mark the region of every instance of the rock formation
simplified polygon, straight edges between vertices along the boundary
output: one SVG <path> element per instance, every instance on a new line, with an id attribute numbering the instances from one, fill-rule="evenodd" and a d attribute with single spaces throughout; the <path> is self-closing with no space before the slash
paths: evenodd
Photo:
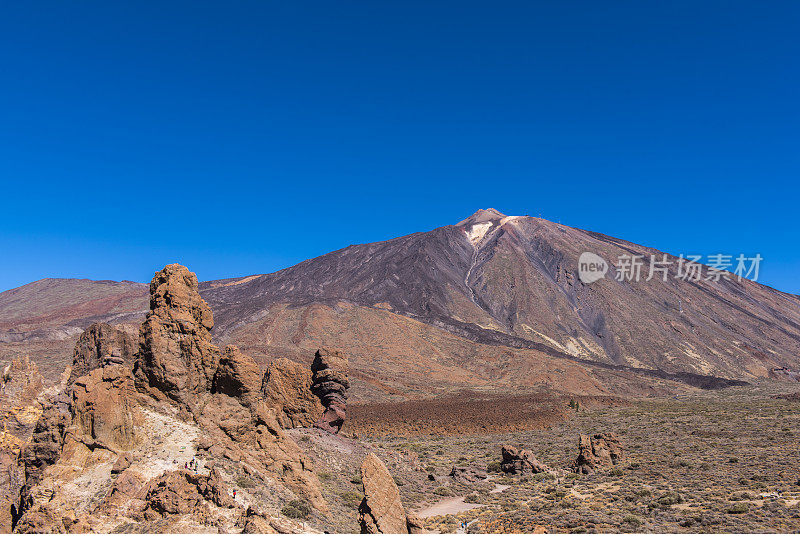
<path id="1" fill-rule="evenodd" d="M 43 379 L 35 363 L 26 355 L 14 360 L 2 368 L 2 378 L 0 378 L 0 533 L 10 532 L 10 527 L 20 506 L 20 492 L 25 480 L 24 466 L 18 462 L 18 457 L 24 445 L 30 438 L 41 412 L 37 398 L 43 387 Z"/>
<path id="2" fill-rule="evenodd" d="M 284 358 L 279 358 L 269 362 L 262 384 L 262 393 L 267 403 L 276 408 L 279 421 L 283 428 L 308 427 L 313 426 L 322 416 L 325 409 L 322 404 L 319 397 L 312 392 L 313 378 L 312 372 L 308 367 Z"/>
<path id="3" fill-rule="evenodd" d="M 73 384 L 77 378 L 85 375 L 107 363 L 125 364 L 132 366 L 137 348 L 137 341 L 123 329 L 104 323 L 93 323 L 79 337 L 74 350 L 72 367 L 68 383 Z"/>
<path id="4" fill-rule="evenodd" d="M 613 433 L 602 433 L 591 436 L 584 434 L 579 435 L 578 455 L 572 467 L 575 472 L 579 473 L 588 474 L 599 468 L 607 468 L 615 465 L 623 458 L 623 450 L 617 436 Z"/>
<path id="5" fill-rule="evenodd" d="M 211 342 L 212 312 L 198 294 L 196 276 L 181 265 L 169 265 L 155 275 L 151 284 L 151 309 L 141 328 L 135 363 L 131 372 L 127 337 L 106 325 L 94 325 L 81 336 L 74 353 L 75 367 L 69 383 L 65 375 L 62 391 L 45 402 L 31 441 L 21 454 L 25 483 L 20 494 L 18 530 L 22 532 L 94 530 L 116 517 L 127 517 L 127 521 L 188 521 L 190 525 L 216 524 L 224 530 L 245 525 L 244 510 L 229 497 L 221 473 L 212 467 L 209 474 L 181 470 L 175 455 L 183 455 L 184 449 L 197 446 L 197 454 L 228 459 L 287 498 L 301 497 L 322 514 L 327 510 L 315 472 L 299 447 L 284 431 L 281 423 L 305 418 L 308 425 L 324 411 L 321 402 L 311 391 L 312 377 L 309 369 L 294 376 L 283 363 L 271 366 L 273 379 L 267 379 L 253 359 L 232 345 L 221 350 Z M 289 520 L 285 532 L 305 531 Z M 165 440 L 186 439 L 180 447 Z M 303 385 L 302 390 L 290 391 L 293 384 Z M 186 438 L 182 432 L 197 436 Z"/>
<path id="6" fill-rule="evenodd" d="M 164 474 L 150 483 L 145 499 L 147 504 L 142 515 L 148 520 L 154 520 L 168 515 L 183 514 L 190 514 L 204 518 L 211 515 L 210 504 L 214 504 L 218 507 L 233 508 L 235 504 L 217 471 L 212 469 L 209 475 L 193 473 L 187 470 L 171 471 Z"/>
<path id="7" fill-rule="evenodd" d="M 415 516 L 406 514 L 397 485 L 383 462 L 374 453 L 367 456 L 361 467 L 361 473 L 364 490 L 364 497 L 359 507 L 359 521 L 362 534 L 422 534 L 426 532 L 422 526 L 422 522 Z"/>
<path id="8" fill-rule="evenodd" d="M 171 264 L 155 274 L 150 286 L 150 311 L 140 329 L 137 375 L 138 381 L 165 394 L 170 398 L 181 402 L 194 411 L 195 396 L 210 391 L 220 355 L 219 348 L 212 343 L 210 331 L 214 324 L 211 309 L 199 295 L 196 275 L 180 264 Z"/>
<path id="9" fill-rule="evenodd" d="M 339 432 L 346 418 L 346 402 L 349 383 L 347 376 L 348 364 L 347 358 L 338 351 L 326 348 L 321 348 L 316 352 L 314 361 L 312 365 L 313 379 L 312 391 L 319 397 L 325 410 L 321 417 L 314 426 L 335 434 Z"/>
<path id="10" fill-rule="evenodd" d="M 101 445 L 110 448 L 128 450 L 136 444 L 136 434 L 135 427 L 139 416 L 136 404 L 133 378 L 130 369 L 119 363 L 110 363 L 106 360 L 107 364 L 77 379 L 73 385 L 71 396 L 72 425 L 67 431 L 68 436 L 91 446 Z"/>
<path id="11" fill-rule="evenodd" d="M 455 465 L 450 472 L 450 477 L 452 477 L 454 481 L 467 486 L 471 486 L 487 479 L 487 470 L 474 466 L 463 466 Z"/>
<path id="12" fill-rule="evenodd" d="M 504 473 L 513 474 L 534 474 L 546 471 L 547 467 L 535 458 L 531 451 L 524 449 L 518 451 L 515 447 L 509 446 L 503 446 L 501 450 L 502 458 L 501 465 L 501 469 Z"/>
<path id="13" fill-rule="evenodd" d="M 199 295 L 196 277 L 183 266 L 173 264 L 156 273 L 151 284 L 151 309 L 140 331 L 140 347 L 137 368 L 141 388 L 157 396 L 163 393 L 189 411 L 217 449 L 224 451 L 227 455 L 266 469 L 298 494 L 304 496 L 317 510 L 327 510 L 316 475 L 296 444 L 283 433 L 278 416 L 280 409 L 269 404 L 261 393 L 264 379 L 255 361 L 234 346 L 226 347 L 222 355 L 218 347 L 212 343 L 210 331 L 214 324 L 211 310 Z"/>

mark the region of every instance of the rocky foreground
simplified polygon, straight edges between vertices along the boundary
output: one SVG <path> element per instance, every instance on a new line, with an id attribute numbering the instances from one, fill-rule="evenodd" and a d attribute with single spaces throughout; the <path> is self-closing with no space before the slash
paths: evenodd
<path id="1" fill-rule="evenodd" d="M 286 359 L 272 360 L 265 371 L 233 344 L 220 349 L 212 342 L 213 314 L 199 294 L 195 274 L 175 263 L 156 273 L 150 285 L 150 309 L 136 339 L 123 330 L 104 324 L 91 325 L 81 336 L 75 348 L 72 367 L 65 372 L 60 384 L 44 392 L 35 364 L 25 359 L 3 370 L 3 396 L 8 403 L 2 436 L 2 532 L 207 532 L 285 533 L 318 532 L 330 521 L 331 512 L 312 462 L 287 432 L 296 428 L 314 429 L 344 443 L 353 441 L 337 435 L 346 419 L 348 358 L 333 349 L 318 349 L 311 369 Z M 364 533 L 424 532 L 414 519 L 407 520 L 397 487 L 380 459 L 364 452 L 363 482 L 365 494 L 359 510 Z"/>

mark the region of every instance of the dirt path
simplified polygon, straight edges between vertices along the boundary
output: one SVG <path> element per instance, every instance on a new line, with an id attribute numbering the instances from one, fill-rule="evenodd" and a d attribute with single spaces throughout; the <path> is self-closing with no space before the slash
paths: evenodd
<path id="1" fill-rule="evenodd" d="M 465 503 L 464 501 L 465 497 L 461 497 L 456 497 L 443 500 L 429 507 L 423 509 L 416 513 L 418 516 L 423 519 L 436 516 L 456 514 L 465 511 L 484 506 L 480 504 Z"/>

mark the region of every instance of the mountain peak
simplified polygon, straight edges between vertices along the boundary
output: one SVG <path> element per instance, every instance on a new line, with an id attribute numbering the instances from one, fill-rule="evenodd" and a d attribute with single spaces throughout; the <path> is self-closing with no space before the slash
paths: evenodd
<path id="1" fill-rule="evenodd" d="M 488 208 L 486 209 L 480 209 L 466 219 L 460 222 L 455 226 L 467 226 L 479 223 L 492 222 L 505 219 L 507 216 L 493 208 Z"/>

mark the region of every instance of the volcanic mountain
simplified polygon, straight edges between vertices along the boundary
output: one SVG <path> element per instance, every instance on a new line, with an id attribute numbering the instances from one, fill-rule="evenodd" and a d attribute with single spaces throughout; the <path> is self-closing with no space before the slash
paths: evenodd
<path id="1" fill-rule="evenodd" d="M 567 391 L 606 392 L 645 382 L 656 377 L 714 386 L 704 376 L 750 380 L 769 376 L 774 368 L 800 369 L 800 298 L 744 279 L 705 280 L 709 271 L 704 267 L 699 280 L 677 278 L 677 258 L 671 257 L 666 279 L 616 280 L 613 272 L 589 285 L 578 277 L 578 257 L 589 251 L 611 262 L 622 255 L 664 258 L 662 252 L 618 239 L 532 217 L 506 216 L 493 209 L 481 210 L 457 224 L 376 243 L 354 245 L 273 273 L 201 283 L 201 294 L 211 306 L 216 320 L 214 334 L 219 343 L 236 343 L 253 356 L 304 359 L 312 347 L 329 344 L 350 353 L 356 381 L 363 381 L 363 397 L 406 396 L 463 387 L 512 389 L 546 387 Z M 64 337 L 96 320 L 127 323 L 147 308 L 144 284 L 47 279 L 0 294 L 1 351 L 3 359 L 25 350 L 26 339 Z"/>

